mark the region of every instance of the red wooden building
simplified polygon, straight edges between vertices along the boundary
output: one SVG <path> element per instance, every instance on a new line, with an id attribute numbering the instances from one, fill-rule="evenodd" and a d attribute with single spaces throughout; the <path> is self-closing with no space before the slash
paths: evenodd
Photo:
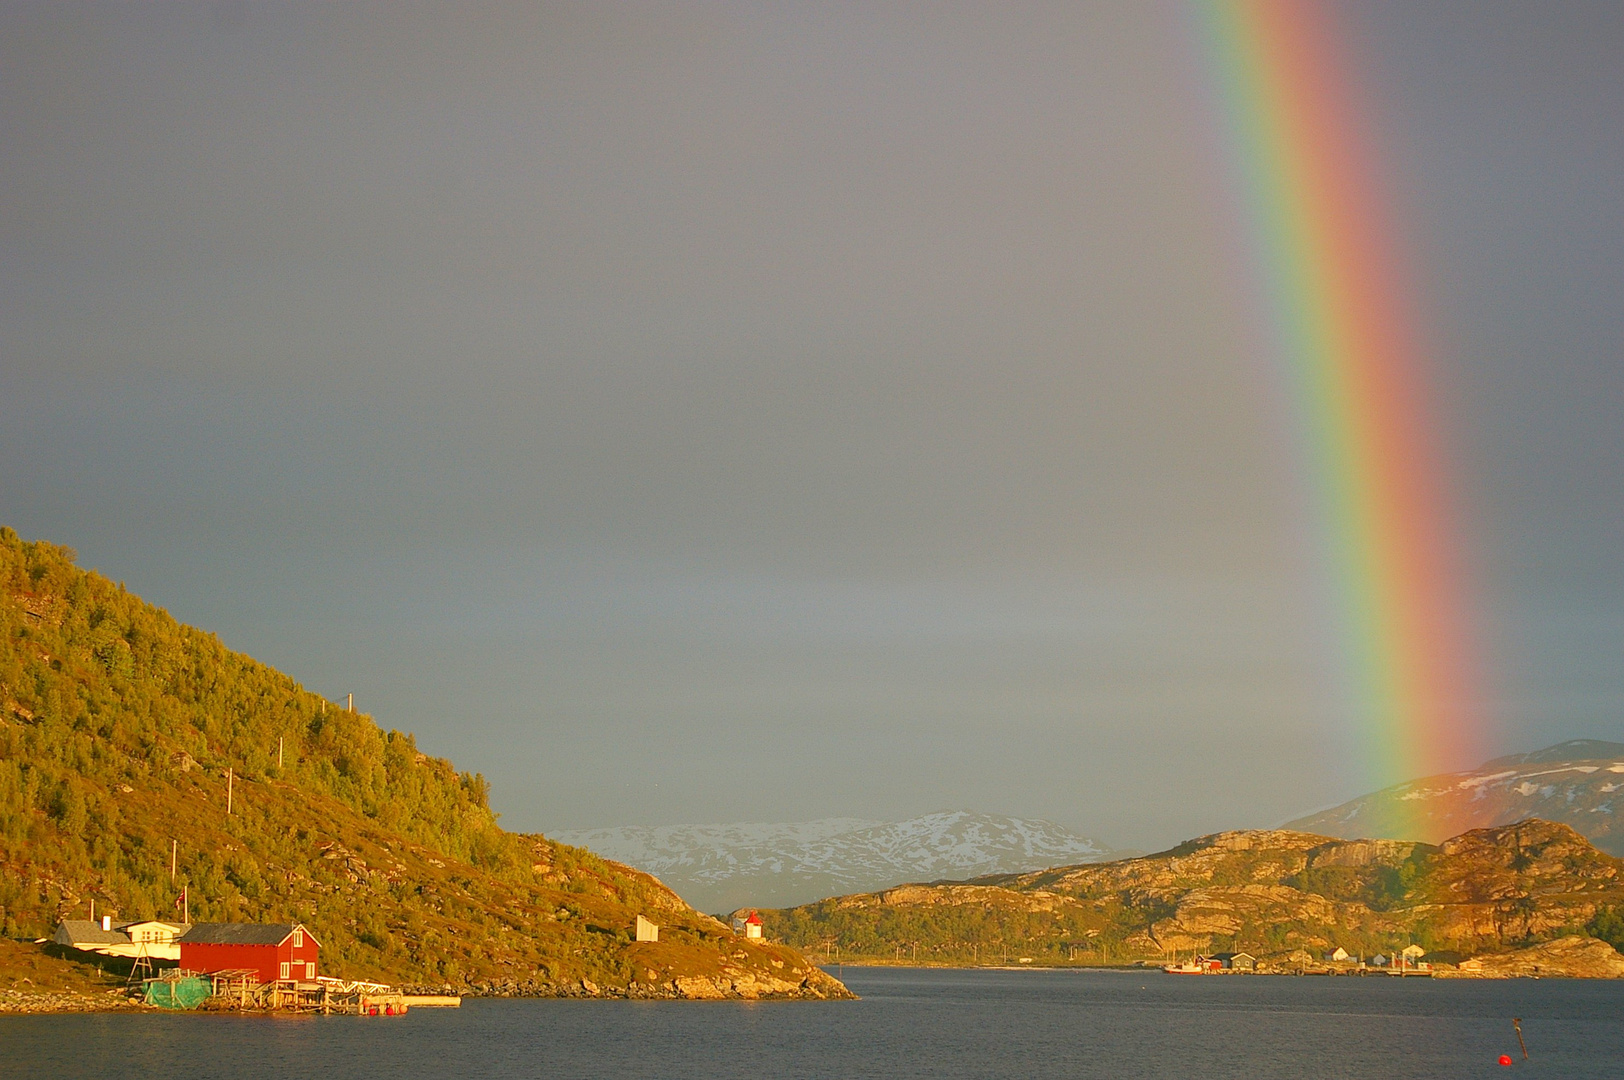
<path id="1" fill-rule="evenodd" d="M 280 980 L 311 980 L 316 979 L 319 943 L 302 924 L 264 924 L 202 923 L 193 925 L 179 940 L 181 969 L 203 973 L 237 970 L 255 970 L 261 982 Z"/>

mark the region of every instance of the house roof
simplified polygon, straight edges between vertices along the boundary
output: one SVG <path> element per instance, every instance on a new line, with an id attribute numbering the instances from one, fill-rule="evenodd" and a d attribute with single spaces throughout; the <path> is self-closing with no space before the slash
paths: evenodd
<path id="1" fill-rule="evenodd" d="M 297 929 L 305 929 L 301 924 L 202 923 L 193 925 L 179 940 L 182 944 L 219 944 L 280 945 Z M 315 941 L 314 935 L 309 936 Z"/>
<path id="2" fill-rule="evenodd" d="M 1250 959 L 1256 959 L 1251 954 L 1244 952 L 1219 952 L 1208 955 L 1210 959 L 1223 960 L 1231 960 L 1242 957 Z"/>
<path id="3" fill-rule="evenodd" d="M 61 944 L 129 944 L 131 940 L 127 934 L 116 930 L 103 930 L 100 923 L 87 920 L 62 920 L 52 939 Z"/>
<path id="4" fill-rule="evenodd" d="M 137 920 L 118 924 L 116 929 L 127 932 L 136 927 L 157 926 L 175 930 L 179 934 L 184 933 L 190 928 L 189 924 L 172 922 L 164 920 Z"/>

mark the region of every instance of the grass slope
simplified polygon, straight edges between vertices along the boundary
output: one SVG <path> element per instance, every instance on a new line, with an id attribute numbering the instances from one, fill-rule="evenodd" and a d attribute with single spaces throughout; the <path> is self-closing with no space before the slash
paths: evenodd
<path id="1" fill-rule="evenodd" d="M 745 943 L 724 926 L 695 912 L 655 879 L 577 848 L 502 830 L 488 806 L 485 780 L 418 751 L 410 734 L 382 730 L 368 717 L 344 711 L 267 666 L 226 649 L 213 635 L 185 626 L 98 574 L 77 569 L 71 550 L 0 530 L 0 933 L 13 940 L 46 936 L 59 919 L 96 912 L 121 918 L 175 917 L 174 898 L 186 888 L 194 921 L 299 920 L 323 941 L 323 966 L 329 973 L 502 992 L 667 994 L 840 995 L 845 991 L 789 947 Z M 659 943 L 633 943 L 630 924 L 639 912 L 662 925 Z"/>

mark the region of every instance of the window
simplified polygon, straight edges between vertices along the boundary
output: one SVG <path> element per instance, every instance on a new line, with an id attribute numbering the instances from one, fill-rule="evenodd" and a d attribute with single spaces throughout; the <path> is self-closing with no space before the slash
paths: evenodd
<path id="1" fill-rule="evenodd" d="M 285 980 L 290 978 L 290 962 L 284 961 L 280 965 L 280 978 Z"/>
<path id="2" fill-rule="evenodd" d="M 293 933 L 293 944 L 294 948 L 302 948 L 304 945 L 304 933 L 302 929 L 295 929 Z"/>
<path id="3" fill-rule="evenodd" d="M 307 962 L 305 965 L 305 978 L 309 979 L 313 979 L 316 977 L 315 970 L 317 965 L 313 962 Z"/>

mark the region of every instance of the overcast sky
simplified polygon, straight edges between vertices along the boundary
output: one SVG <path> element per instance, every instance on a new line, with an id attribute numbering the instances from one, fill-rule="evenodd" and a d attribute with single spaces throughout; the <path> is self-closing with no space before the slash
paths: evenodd
<path id="1" fill-rule="evenodd" d="M 1264 826 L 1359 792 L 1362 772 L 1330 688 L 1286 421 L 1247 322 L 1213 108 L 1183 8 L 1150 4 L 593 4 L 0 6 L 0 523 L 78 549 L 81 561 L 297 679 L 491 778 L 505 825 L 526 829 L 847 816 L 891 818 L 953 807 L 1051 818 L 1122 846 L 1157 847 L 1216 828 Z M 1414 265 L 1487 651 L 1485 746 L 1506 753 L 1573 737 L 1624 737 L 1624 5 L 1539 3 L 1339 5 Z"/>

